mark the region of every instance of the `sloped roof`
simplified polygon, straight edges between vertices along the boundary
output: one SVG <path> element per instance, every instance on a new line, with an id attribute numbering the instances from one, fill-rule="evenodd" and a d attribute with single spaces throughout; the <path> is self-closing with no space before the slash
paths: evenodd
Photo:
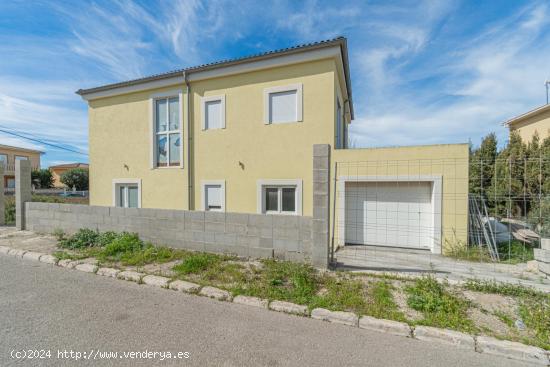
<path id="1" fill-rule="evenodd" d="M 54 168 L 88 168 L 90 164 L 86 163 L 68 163 L 70 164 L 66 164 L 54 165 L 49 167 L 50 169 Z"/>
<path id="2" fill-rule="evenodd" d="M 532 117 L 544 112 L 549 111 L 550 111 L 550 104 L 546 104 L 546 105 L 541 106 L 522 114 L 512 118 L 504 122 L 503 121 L 503 125 L 508 126 L 524 120 L 528 118 Z"/>

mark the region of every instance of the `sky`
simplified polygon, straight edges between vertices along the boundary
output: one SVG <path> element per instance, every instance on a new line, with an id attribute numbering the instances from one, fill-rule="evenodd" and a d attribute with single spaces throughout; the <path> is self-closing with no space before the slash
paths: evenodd
<path id="1" fill-rule="evenodd" d="M 349 128 L 354 147 L 370 147 L 471 142 L 476 146 L 487 133 L 496 132 L 501 144 L 507 139 L 507 132 L 501 122 L 546 103 L 545 80 L 550 79 L 550 0 L 497 0 L 323 1 L 319 0 L 293 1 L 197 1 L 193 0 L 171 1 L 17 1 L 1 0 L 0 5 L 0 143 L 44 150 L 42 166 L 72 162 L 87 162 L 87 105 L 74 91 L 220 60 L 244 56 L 304 43 L 342 36 L 347 36 L 354 101 L 355 119 Z M 4 131 L 25 135 L 40 142 L 19 138 Z M 65 148 L 51 147 L 48 143 Z"/>

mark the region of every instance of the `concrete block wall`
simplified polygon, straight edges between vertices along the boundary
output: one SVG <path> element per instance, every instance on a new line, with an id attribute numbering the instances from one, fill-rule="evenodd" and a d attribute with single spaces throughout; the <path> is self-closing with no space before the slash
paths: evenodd
<path id="1" fill-rule="evenodd" d="M 190 211 L 136 208 L 125 208 L 49 203 L 26 202 L 26 229 L 33 231 L 50 233 L 59 228 L 68 233 L 73 233 L 82 228 L 96 229 L 100 231 L 125 231 L 138 233 L 143 240 L 159 245 L 164 245 L 177 248 L 218 253 L 229 253 L 244 257 L 263 258 L 274 258 L 298 262 L 311 262 L 313 249 L 312 234 L 312 218 L 303 216 L 282 216 L 255 214 Z"/>
<path id="2" fill-rule="evenodd" d="M 4 165 L 0 163 L 0 225 L 4 225 L 5 223 L 5 208 L 4 187 Z"/>
<path id="3" fill-rule="evenodd" d="M 534 249 L 534 257 L 537 262 L 538 268 L 539 271 L 544 274 L 548 277 L 550 277 L 550 238 L 542 238 L 541 241 L 541 249 Z"/>

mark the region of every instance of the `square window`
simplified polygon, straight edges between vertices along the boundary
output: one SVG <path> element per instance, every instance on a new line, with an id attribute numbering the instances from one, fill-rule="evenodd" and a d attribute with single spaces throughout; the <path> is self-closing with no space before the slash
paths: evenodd
<path id="1" fill-rule="evenodd" d="M 225 211 L 225 181 L 221 180 L 214 181 L 202 181 L 202 192 L 203 210 L 208 211 Z"/>
<path id="2" fill-rule="evenodd" d="M 270 214 L 301 215 L 301 180 L 285 180 L 276 179 L 272 180 L 258 180 L 258 212 Z"/>
<path id="3" fill-rule="evenodd" d="M 114 190 L 115 195 L 114 202 L 116 203 L 115 206 L 125 208 L 136 208 L 140 207 L 140 200 L 139 198 L 140 194 L 140 190 L 139 183 L 114 183 L 115 191 Z"/>
<path id="4" fill-rule="evenodd" d="M 268 124 L 289 123 L 302 121 L 302 83 L 284 86 L 268 88 L 264 90 L 264 123 Z"/>
<path id="5" fill-rule="evenodd" d="M 281 123 L 288 122 L 297 121 L 297 91 L 295 90 L 282 92 L 270 93 L 269 98 L 269 108 L 270 114 L 269 123 Z"/>

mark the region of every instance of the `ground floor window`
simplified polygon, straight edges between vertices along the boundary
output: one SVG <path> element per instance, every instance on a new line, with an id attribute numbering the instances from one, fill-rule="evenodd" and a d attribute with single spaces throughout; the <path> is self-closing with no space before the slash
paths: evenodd
<path id="1" fill-rule="evenodd" d="M 113 196 L 114 206 L 118 207 L 129 208 L 141 208 L 141 181 L 139 180 L 124 181 L 118 180 L 114 180 L 113 185 Z"/>
<path id="2" fill-rule="evenodd" d="M 7 188 L 12 189 L 16 188 L 15 187 L 15 178 L 7 178 Z"/>
<path id="3" fill-rule="evenodd" d="M 221 180 L 217 180 L 213 181 L 202 181 L 202 203 L 204 211 L 225 211 L 225 181 Z"/>
<path id="4" fill-rule="evenodd" d="M 301 209 L 302 185 L 301 180 L 260 180 L 258 183 L 258 212 L 266 214 L 278 214 L 301 215 Z"/>

